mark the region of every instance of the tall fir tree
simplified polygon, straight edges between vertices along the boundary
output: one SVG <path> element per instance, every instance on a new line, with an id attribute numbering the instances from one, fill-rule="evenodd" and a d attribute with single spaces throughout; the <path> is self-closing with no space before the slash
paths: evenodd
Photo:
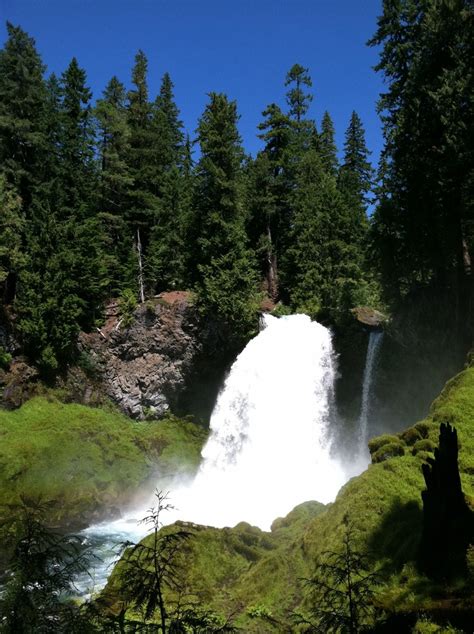
<path id="1" fill-rule="evenodd" d="M 130 133 L 127 122 L 126 93 L 124 85 L 114 76 L 105 88 L 102 99 L 98 100 L 95 109 L 95 116 L 98 124 L 100 173 L 99 217 L 103 230 L 104 242 L 104 256 L 107 260 L 110 284 L 109 295 L 115 295 L 123 289 L 127 282 L 127 267 L 129 263 L 130 250 L 133 239 L 126 221 L 129 189 L 133 186 L 133 181 L 128 163 L 130 148 Z"/>
<path id="2" fill-rule="evenodd" d="M 249 229 L 252 246 L 259 255 L 261 271 L 265 279 L 268 293 L 276 301 L 280 293 L 278 263 L 286 248 L 290 224 L 289 203 L 288 199 L 292 186 L 290 165 L 293 129 L 291 119 L 273 102 L 261 114 L 266 118 L 258 127 L 260 132 L 259 137 L 266 144 L 251 169 L 249 200 L 250 218 Z"/>
<path id="3" fill-rule="evenodd" d="M 285 266 L 281 268 L 285 277 L 284 283 L 289 288 L 291 303 L 295 309 L 306 312 L 312 316 L 335 323 L 340 323 L 346 319 L 349 309 L 358 303 L 361 290 L 362 271 L 360 254 L 353 240 L 350 213 L 344 198 L 337 189 L 336 180 L 325 170 L 320 157 L 315 150 L 309 150 L 300 163 L 296 186 L 292 196 L 293 220 L 291 231 L 291 244 L 285 257 Z"/>
<path id="4" fill-rule="evenodd" d="M 439 2 L 424 0 L 402 0 L 396 3 L 384 2 L 376 33 L 370 44 L 381 47 L 377 70 L 383 74 L 388 86 L 379 103 L 384 129 L 385 145 L 382 156 L 378 202 L 373 221 L 374 244 L 378 254 L 387 298 L 396 306 L 411 298 L 432 296 L 433 306 L 450 306 L 450 316 L 446 327 L 472 339 L 472 302 L 473 292 L 472 257 L 474 246 L 474 209 L 472 203 L 474 191 L 474 146 L 472 134 L 474 127 L 474 90 L 472 69 L 474 65 L 474 10 L 469 0 L 443 0 Z"/>
<path id="5" fill-rule="evenodd" d="M 185 158 L 186 151 L 184 140 L 183 125 L 179 118 L 179 110 L 174 100 L 173 85 L 169 74 L 165 73 L 162 80 L 160 92 L 155 101 L 153 112 L 153 129 L 156 141 L 156 191 L 159 198 L 154 226 L 152 230 L 149 250 L 148 267 L 151 284 L 155 291 L 186 287 L 188 280 L 187 270 L 188 260 L 188 250 L 186 242 L 190 200 L 190 182 L 188 168 L 185 163 L 190 157 Z"/>
<path id="6" fill-rule="evenodd" d="M 8 38 L 0 54 L 0 163 L 9 183 L 14 185 L 22 201 L 23 207 L 27 210 L 31 202 L 34 187 L 45 177 L 44 169 L 49 149 L 48 138 L 46 132 L 46 123 L 47 91 L 43 76 L 45 68 L 36 49 L 34 40 L 20 28 L 7 23 Z"/>
<path id="7" fill-rule="evenodd" d="M 60 83 L 61 96 L 60 109 L 60 156 L 61 200 L 64 215 L 79 218 L 85 218 L 91 215 L 93 209 L 96 190 L 96 172 L 94 158 L 95 141 L 92 116 L 92 110 L 90 102 L 92 95 L 90 90 L 86 85 L 86 74 L 74 57 L 66 70 L 62 75 Z"/>
<path id="8" fill-rule="evenodd" d="M 246 211 L 243 207 L 242 166 L 244 155 L 237 127 L 238 117 L 236 103 L 229 100 L 224 94 L 210 93 L 209 102 L 198 124 L 198 138 L 202 155 L 197 166 L 194 205 L 194 215 L 196 222 L 197 250 L 195 258 L 198 271 L 197 285 L 204 309 L 227 323 L 230 328 L 230 335 L 237 340 L 248 335 L 250 330 L 255 327 L 255 307 L 253 303 L 256 282 L 253 266 L 253 258 L 248 248 L 245 230 Z"/>
<path id="9" fill-rule="evenodd" d="M 321 124 L 321 131 L 318 138 L 317 148 L 319 151 L 323 165 L 327 172 L 332 176 L 336 176 L 338 171 L 338 167 L 337 149 L 335 139 L 335 128 L 331 117 L 328 111 L 325 111 Z"/>
<path id="10" fill-rule="evenodd" d="M 128 221 L 133 234 L 140 230 L 142 243 L 147 245 L 157 206 L 155 174 L 153 159 L 155 150 L 152 143 L 153 135 L 151 120 L 152 109 L 148 96 L 148 85 L 147 81 L 148 61 L 143 51 L 139 51 L 135 58 L 135 64 L 132 71 L 132 82 L 134 87 L 128 92 L 128 122 L 130 129 L 130 150 L 129 163 L 134 184 L 129 192 L 130 198 L 128 216 Z"/>
<path id="11" fill-rule="evenodd" d="M 0 297 L 4 305 L 11 304 L 14 299 L 14 284 L 24 263 L 23 240 L 25 225 L 25 217 L 20 198 L 13 186 L 9 184 L 5 175 L 0 172 Z"/>
<path id="12" fill-rule="evenodd" d="M 373 169 L 368 159 L 370 153 L 366 146 L 364 129 L 361 121 L 356 112 L 352 113 L 345 137 L 343 162 L 339 170 L 338 179 L 339 188 L 345 197 L 353 218 L 354 238 L 361 246 L 366 237 L 368 228 L 367 209 L 369 201 L 369 194 L 373 185 Z"/>

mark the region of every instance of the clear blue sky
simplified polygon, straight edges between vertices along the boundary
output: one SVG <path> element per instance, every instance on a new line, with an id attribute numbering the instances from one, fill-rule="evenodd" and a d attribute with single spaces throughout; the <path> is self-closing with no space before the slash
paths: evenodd
<path id="1" fill-rule="evenodd" d="M 310 113 L 319 123 L 325 109 L 329 111 L 335 123 L 338 146 L 340 150 L 351 111 L 356 110 L 363 120 L 373 161 L 377 160 L 382 144 L 380 123 L 374 107 L 382 87 L 382 80 L 372 69 L 377 60 L 377 51 L 364 45 L 374 32 L 377 17 L 381 11 L 381 0 L 8 0 L 0 0 L 0 43 L 6 38 L 5 20 L 21 25 L 36 41 L 37 47 L 48 69 L 60 75 L 74 55 L 86 70 L 89 84 L 96 99 L 114 73 L 128 86 L 134 55 L 140 47 L 149 58 L 149 86 L 152 99 L 157 94 L 163 72 L 169 72 L 175 85 L 176 100 L 186 127 L 192 136 L 210 91 L 224 92 L 237 101 L 240 118 L 239 128 L 247 151 L 254 153 L 261 146 L 256 134 L 262 111 L 268 103 L 275 102 L 284 105 L 284 80 L 287 70 L 296 62 L 308 67 L 313 81 L 314 99 Z"/>

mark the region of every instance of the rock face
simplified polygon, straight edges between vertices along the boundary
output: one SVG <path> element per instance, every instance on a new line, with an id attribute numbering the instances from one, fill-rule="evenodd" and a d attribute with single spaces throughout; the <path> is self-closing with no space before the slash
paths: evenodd
<path id="1" fill-rule="evenodd" d="M 387 320 L 387 316 L 380 312 L 375 309 L 365 306 L 359 306 L 352 309 L 352 313 L 357 320 L 358 321 L 365 326 L 376 329 L 381 328 Z"/>
<path id="2" fill-rule="evenodd" d="M 202 344 L 198 338 L 197 314 L 191 303 L 189 294 L 184 292 L 165 293 L 139 306 L 134 313 L 132 325 L 124 328 L 120 321 L 118 304 L 112 302 L 107 308 L 107 319 L 104 327 L 95 333 L 81 335 L 81 347 L 100 379 L 108 396 L 113 399 L 126 414 L 136 419 L 159 418 L 171 408 L 176 409 L 181 394 L 185 389 L 198 357 L 202 350 Z"/>

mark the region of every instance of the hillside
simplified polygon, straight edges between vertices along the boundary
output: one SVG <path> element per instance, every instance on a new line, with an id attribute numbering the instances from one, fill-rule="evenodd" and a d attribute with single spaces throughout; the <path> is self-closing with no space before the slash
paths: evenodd
<path id="1" fill-rule="evenodd" d="M 424 420 L 396 436 L 371 440 L 371 445 L 376 461 L 364 473 L 348 482 L 339 493 L 335 502 L 325 507 L 312 503 L 301 505 L 285 518 L 274 522 L 270 534 L 243 523 L 233 528 L 218 529 L 178 523 L 193 533 L 183 550 L 180 562 L 183 586 L 198 598 L 200 605 L 227 618 L 236 616 L 235 622 L 247 632 L 259 633 L 289 631 L 293 628 L 291 612 L 305 610 L 305 595 L 302 579 L 312 576 L 317 561 L 325 551 L 340 549 L 347 517 L 353 525 L 356 549 L 370 554 L 383 581 L 376 594 L 376 606 L 396 631 L 409 631 L 423 615 L 446 625 L 450 621 L 460 627 L 465 626 L 473 616 L 472 588 L 466 578 L 436 583 L 419 573 L 416 564 L 417 548 L 421 531 L 421 492 L 424 487 L 421 465 L 437 443 L 440 422 L 449 422 L 457 428 L 459 439 L 459 461 L 463 490 L 472 509 L 474 504 L 474 368 L 468 368 L 449 381 Z M 121 605 L 120 575 L 122 563 L 115 570 L 103 595 L 113 612 Z M 385 446 L 385 455 L 379 450 Z"/>

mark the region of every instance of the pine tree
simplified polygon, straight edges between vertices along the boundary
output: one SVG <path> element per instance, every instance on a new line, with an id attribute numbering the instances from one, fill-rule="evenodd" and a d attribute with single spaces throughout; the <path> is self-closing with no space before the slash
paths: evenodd
<path id="1" fill-rule="evenodd" d="M 290 87 L 286 96 L 289 109 L 288 115 L 291 122 L 291 128 L 292 130 L 289 157 L 289 167 L 293 172 L 293 179 L 297 170 L 299 161 L 307 150 L 314 145 L 314 140 L 317 134 L 315 122 L 306 118 L 306 114 L 313 99 L 312 93 L 304 93 L 304 87 L 312 88 L 312 82 L 307 69 L 296 63 L 287 74 L 286 78 L 285 85 Z"/>
<path id="2" fill-rule="evenodd" d="M 384 127 L 385 146 L 382 158 L 379 203 L 374 215 L 373 232 L 387 296 L 397 305 L 416 295 L 431 296 L 436 304 L 440 301 L 453 308 L 448 328 L 468 335 L 472 321 L 470 310 L 473 285 L 471 267 L 474 242 L 472 198 L 474 184 L 472 131 L 474 122 L 473 79 L 471 70 L 474 64 L 474 9 L 468 0 L 446 0 L 438 3 L 425 0 L 404 0 L 396 3 L 385 2 L 376 33 L 370 43 L 381 47 L 380 60 L 377 69 L 385 75 L 388 87 L 379 104 Z"/>
<path id="3" fill-rule="evenodd" d="M 60 83 L 61 91 L 60 116 L 60 171 L 61 177 L 63 213 L 67 216 L 72 216 L 76 218 L 85 218 L 91 214 L 96 187 L 96 174 L 94 160 L 94 134 L 90 101 L 92 94 L 86 84 L 86 75 L 84 70 L 79 67 L 77 60 L 73 58 L 66 71 L 62 74 Z"/>
<path id="4" fill-rule="evenodd" d="M 359 211 L 360 220 L 365 222 L 366 208 L 369 201 L 368 196 L 372 188 L 373 178 L 373 169 L 368 159 L 370 153 L 367 148 L 365 140 L 365 133 L 361 120 L 354 110 L 351 116 L 350 122 L 345 134 L 344 153 L 344 157 L 343 162 L 339 171 L 339 185 L 341 189 L 347 197 L 350 204 Z"/>
<path id="5" fill-rule="evenodd" d="M 337 149 L 335 141 L 335 131 L 333 122 L 329 112 L 325 111 L 321 124 L 321 132 L 318 139 L 318 148 L 322 161 L 324 167 L 331 176 L 337 176 L 338 168 Z"/>
<path id="6" fill-rule="evenodd" d="M 353 240 L 362 249 L 366 247 L 368 227 L 367 208 L 369 201 L 369 194 L 372 188 L 373 178 L 373 170 L 368 158 L 369 152 L 366 146 L 364 129 L 361 121 L 356 112 L 352 112 L 350 122 L 345 137 L 343 162 L 339 170 L 338 179 L 338 186 L 344 196 L 352 218 Z"/>
<path id="7" fill-rule="evenodd" d="M 104 249 L 110 281 L 109 294 L 117 294 L 126 283 L 129 254 L 133 238 L 126 221 L 128 197 L 128 190 L 134 184 L 127 161 L 130 149 L 130 134 L 127 122 L 126 94 L 124 85 L 114 76 L 110 81 L 104 91 L 103 98 L 97 101 L 95 115 L 98 123 L 99 135 L 100 183 L 99 218 L 102 225 L 105 242 Z"/>
<path id="8" fill-rule="evenodd" d="M 211 93 L 209 103 L 199 121 L 198 135 L 201 151 L 201 157 L 197 166 L 194 211 L 196 223 L 197 246 L 196 259 L 198 274 L 198 287 L 202 303 L 206 311 L 224 320 L 231 328 L 235 339 L 248 335 L 249 329 L 254 327 L 255 314 L 252 301 L 255 290 L 255 277 L 245 232 L 246 213 L 243 207 L 242 166 L 244 155 L 237 127 L 237 112 L 236 103 L 231 101 L 223 94 Z"/>
<path id="9" fill-rule="evenodd" d="M 282 272 L 285 276 L 284 282 L 290 293 L 291 304 L 296 310 L 306 312 L 314 317 L 339 323 L 345 319 L 350 308 L 359 303 L 359 294 L 363 286 L 360 253 L 353 239 L 350 213 L 343 197 L 337 189 L 336 180 L 327 173 L 318 154 L 314 149 L 306 153 L 301 163 L 294 192 L 292 196 L 293 220 L 291 232 L 291 244 L 286 255 Z"/>
<path id="10" fill-rule="evenodd" d="M 15 186 L 25 210 L 29 207 L 34 187 L 45 177 L 44 168 L 48 153 L 48 140 L 45 128 L 45 117 L 47 93 L 43 77 L 44 67 L 36 50 L 34 41 L 20 28 L 7 23 L 8 38 L 4 47 L 0 52 L 0 163 L 9 183 Z"/>
<path id="11" fill-rule="evenodd" d="M 262 273 L 267 282 L 267 291 L 275 301 L 280 295 L 278 263 L 286 248 L 290 224 L 288 200 L 292 185 L 290 174 L 290 156 L 292 140 L 292 124 L 290 118 L 275 104 L 271 104 L 261 113 L 266 119 L 257 127 L 260 131 L 259 138 L 266 143 L 250 171 L 249 207 L 250 211 L 249 228 L 252 246 L 259 255 Z"/>
<path id="12" fill-rule="evenodd" d="M 20 198 L 13 187 L 8 184 L 5 175 L 0 173 L 0 293 L 4 304 L 10 304 L 14 298 L 15 288 L 14 284 L 24 260 L 22 245 L 22 238 L 24 234 L 25 220 Z"/>
<path id="13" fill-rule="evenodd" d="M 153 123 L 154 131 L 158 145 L 157 150 L 157 164 L 161 167 L 160 171 L 165 172 L 175 166 L 181 167 L 183 162 L 184 144 L 183 124 L 179 118 L 179 111 L 174 100 L 173 88 L 174 86 L 168 73 L 165 73 L 161 83 L 160 92 L 155 101 L 153 112 Z"/>
<path id="14" fill-rule="evenodd" d="M 156 221 L 151 233 L 148 264 L 150 281 L 155 290 L 185 287 L 187 280 L 187 271 L 188 249 L 185 243 L 188 228 L 190 196 L 188 166 L 185 166 L 185 154 L 184 135 L 182 129 L 182 123 L 179 119 L 179 111 L 174 101 L 173 84 L 167 72 L 163 78 L 160 91 L 154 105 L 152 126 L 156 142 L 155 167 L 156 191 L 159 198 L 156 215 Z"/>
<path id="15" fill-rule="evenodd" d="M 128 216 L 128 220 L 131 231 L 136 236 L 138 230 L 141 235 L 141 240 L 144 245 L 148 244 L 150 231 L 154 221 L 157 204 L 155 171 L 153 163 L 154 151 L 152 140 L 154 140 L 151 123 L 151 105 L 148 99 L 147 71 L 148 67 L 147 57 L 140 50 L 135 57 L 135 63 L 132 73 L 132 81 L 134 88 L 128 92 L 128 122 L 130 130 L 130 154 L 128 162 L 130 167 L 134 185 L 129 192 L 130 198 Z"/>
<path id="16" fill-rule="evenodd" d="M 286 77 L 285 86 L 292 86 L 287 93 L 287 101 L 289 108 L 289 116 L 293 118 L 298 124 L 300 124 L 308 110 L 313 97 L 310 93 L 304 93 L 304 87 L 312 88 L 312 82 L 307 69 L 298 64 L 294 64 L 288 72 Z"/>

